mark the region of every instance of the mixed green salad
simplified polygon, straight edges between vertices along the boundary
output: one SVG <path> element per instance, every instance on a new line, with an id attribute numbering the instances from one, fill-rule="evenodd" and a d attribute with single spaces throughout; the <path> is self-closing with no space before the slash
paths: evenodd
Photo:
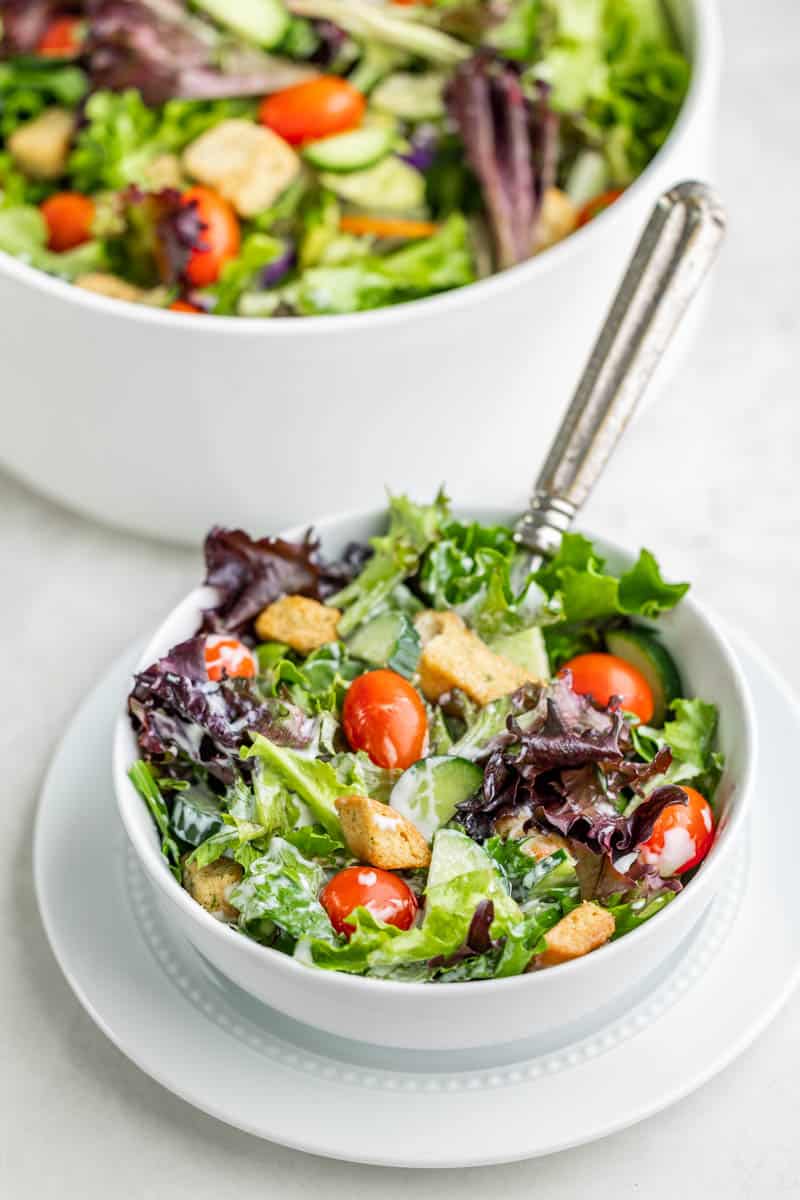
<path id="1" fill-rule="evenodd" d="M 188 313 L 266 317 L 350 313 L 435 295 L 522 262 L 567 236 L 606 207 L 640 174 L 665 140 L 684 100 L 690 73 L 663 0 L 268 0 L 0 0 L 0 250 L 96 294 Z"/>
<path id="2" fill-rule="evenodd" d="M 450 982 L 508 977 L 572 960 L 630 932 L 662 910 L 696 871 L 715 839 L 715 795 L 723 764 L 715 747 L 716 707 L 684 693 L 680 669 L 657 634 L 657 617 L 679 604 L 689 585 L 667 582 L 647 549 L 620 575 L 610 571 L 596 547 L 579 533 L 567 533 L 556 556 L 532 573 L 509 528 L 455 520 L 442 493 L 428 507 L 391 496 L 385 533 L 327 562 L 311 532 L 298 543 L 215 527 L 206 538 L 207 581 L 217 592 L 196 633 L 135 676 L 128 707 L 141 755 L 129 772 L 157 826 L 165 860 L 195 901 L 243 935 L 316 968 L 398 980 Z"/>

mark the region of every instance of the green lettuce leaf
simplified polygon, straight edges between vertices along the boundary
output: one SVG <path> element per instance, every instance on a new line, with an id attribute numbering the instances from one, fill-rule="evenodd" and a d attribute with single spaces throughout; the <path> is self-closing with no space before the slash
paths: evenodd
<path id="1" fill-rule="evenodd" d="M 47 227 L 39 208 L 30 205 L 0 208 L 0 250 L 13 255 L 37 268 L 69 281 L 82 274 L 103 270 L 107 265 L 105 250 L 99 242 L 91 241 L 68 251 L 56 253 L 46 249 Z"/>
<path id="2" fill-rule="evenodd" d="M 319 759 L 310 758 L 286 747 L 278 746 L 258 733 L 254 733 L 252 746 L 243 748 L 241 752 L 242 759 L 259 758 L 288 791 L 295 793 L 304 801 L 313 815 L 314 820 L 320 823 L 328 834 L 336 838 L 342 838 L 342 830 L 335 807 L 335 800 L 342 795 L 342 786 L 332 765 Z"/>
<path id="3" fill-rule="evenodd" d="M 128 773 L 131 781 L 144 799 L 162 838 L 161 851 L 167 861 L 174 876 L 180 881 L 182 876 L 180 864 L 180 850 L 170 830 L 170 821 L 168 809 L 150 766 L 139 760 L 133 764 Z"/>
<path id="4" fill-rule="evenodd" d="M 622 903 L 613 901 L 607 906 L 614 917 L 615 923 L 615 931 L 612 937 L 612 941 L 617 939 L 637 928 L 664 908 L 668 903 L 674 899 L 677 893 L 670 891 L 664 891 L 649 900 L 643 897 Z"/>
<path id="5" fill-rule="evenodd" d="M 88 80 L 84 72 L 72 64 L 55 62 L 51 59 L 22 57 L 0 63 L 0 135 L 5 140 L 22 124 L 39 116 L 45 108 L 56 105 L 71 109 L 78 105 L 88 90 Z"/>
<path id="6" fill-rule="evenodd" d="M 232 315 L 237 312 L 239 299 L 244 291 L 255 281 L 262 270 L 285 253 L 285 245 L 281 240 L 259 232 L 254 232 L 244 238 L 238 255 L 224 265 L 218 282 L 206 291 L 213 301 L 213 311 L 215 315 Z"/>
<path id="7" fill-rule="evenodd" d="M 374 553 L 360 574 L 344 589 L 330 599 L 330 603 L 345 610 L 339 624 L 339 636 L 345 638 L 381 607 L 399 584 L 416 571 L 421 557 L 426 550 L 440 535 L 441 529 L 449 514 L 449 500 L 441 490 L 432 504 L 425 506 L 417 505 L 404 495 L 389 496 L 389 526 L 386 534 L 369 540 Z"/>
<path id="8" fill-rule="evenodd" d="M 466 221 L 460 213 L 453 213 L 437 232 L 406 247 L 381 255 L 358 252 L 351 242 L 352 261 L 331 265 L 312 266 L 301 273 L 298 279 L 281 290 L 283 300 L 302 315 L 351 313 L 390 305 L 466 285 L 475 279 Z"/>
<path id="9" fill-rule="evenodd" d="M 670 707 L 674 717 L 659 730 L 641 725 L 632 727 L 636 750 L 649 762 L 662 746 L 668 746 L 672 752 L 672 762 L 666 773 L 650 782 L 650 789 L 665 783 L 690 784 L 712 802 L 724 765 L 724 756 L 713 747 L 718 721 L 718 710 L 714 704 L 698 699 L 680 699 L 675 700 Z"/>
<path id="10" fill-rule="evenodd" d="M 278 655 L 275 643 L 270 643 L 268 653 L 261 647 L 256 648 L 263 674 L 263 683 L 275 696 L 284 688 L 293 702 L 310 715 L 339 712 L 349 683 L 367 669 L 365 664 L 351 657 L 342 642 L 331 642 L 314 651 L 301 663 L 288 656 L 288 647 L 281 648 L 287 655 Z"/>
<path id="11" fill-rule="evenodd" d="M 297 847 L 280 837 L 274 837 L 266 854 L 252 862 L 244 878 L 230 893 L 230 903 L 240 911 L 240 922 L 245 929 L 253 922 L 270 921 L 294 939 L 310 937 L 324 941 L 335 941 L 336 937 L 327 915 L 317 897 L 326 879 L 321 865 L 304 857 Z"/>
<path id="12" fill-rule="evenodd" d="M 255 112 L 255 104 L 251 100 L 227 99 L 210 101 L 172 99 L 160 107 L 147 107 L 138 91 L 132 89 L 120 93 L 97 91 L 90 97 L 85 107 L 85 123 L 79 131 L 70 157 L 69 168 L 73 186 L 79 191 L 118 190 L 132 184 L 147 186 L 147 168 L 157 156 L 169 153 L 178 153 L 202 133 L 222 120 L 233 116 L 249 116 Z"/>

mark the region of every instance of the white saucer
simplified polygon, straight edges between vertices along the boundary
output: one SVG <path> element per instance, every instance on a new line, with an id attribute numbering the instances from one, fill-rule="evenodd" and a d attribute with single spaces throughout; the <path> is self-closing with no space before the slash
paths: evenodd
<path id="1" fill-rule="evenodd" d="M 536 1156 L 605 1136 L 673 1104 L 722 1069 L 767 1026 L 800 978 L 800 922 L 793 883 L 796 856 L 785 830 L 795 818 L 793 785 L 781 768 L 785 747 L 800 738 L 800 708 L 779 678 L 751 647 L 736 639 L 760 719 L 760 783 L 748 846 L 742 845 L 727 890 L 719 897 L 684 953 L 623 1012 L 599 1009 L 593 1029 L 567 1030 L 558 1042 L 424 1056 L 344 1042 L 300 1025 L 257 1003 L 218 975 L 173 928 L 129 850 L 112 795 L 109 761 L 113 716 L 136 655 L 125 655 L 89 697 L 68 730 L 46 780 L 37 817 L 34 856 L 36 890 L 45 927 L 60 966 L 83 1006 L 113 1042 L 145 1072 L 188 1102 L 238 1128 L 297 1149 L 352 1161 L 409 1167 L 441 1167 L 489 1164 Z"/>

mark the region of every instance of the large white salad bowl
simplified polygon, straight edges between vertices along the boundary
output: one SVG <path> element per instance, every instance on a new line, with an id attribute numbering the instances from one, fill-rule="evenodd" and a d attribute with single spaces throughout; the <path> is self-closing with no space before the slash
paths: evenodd
<path id="1" fill-rule="evenodd" d="M 718 626 L 690 596 L 657 623 L 664 641 L 680 665 L 687 693 L 715 702 L 720 712 L 718 740 L 727 762 L 718 794 L 719 830 L 714 846 L 697 875 L 666 909 L 637 930 L 582 959 L 541 972 L 503 980 L 442 985 L 404 983 L 347 976 L 308 967 L 279 952 L 261 946 L 213 918 L 176 882 L 160 852 L 159 840 L 147 808 L 126 774 L 139 755 L 122 696 L 113 751 L 113 771 L 119 811 L 133 847 L 148 877 L 166 901 L 170 917 L 210 964 L 256 998 L 300 1021 L 343 1037 L 389 1046 L 429 1050 L 461 1049 L 548 1035 L 591 1019 L 593 1013 L 642 989 L 690 935 L 718 891 L 723 889 L 744 831 L 745 816 L 755 781 L 755 723 L 747 688 L 733 652 Z M 197 631 L 201 610 L 215 598 L 212 589 L 198 587 L 168 615 L 144 651 L 139 667 L 143 668 Z M 383 528 L 381 510 L 326 519 L 316 524 L 327 556 L 336 555 L 351 540 L 362 540 Z M 486 521 L 513 521 L 514 514 L 496 509 L 469 513 Z M 612 565 L 622 566 L 631 556 L 603 542 Z"/>
<path id="2" fill-rule="evenodd" d="M 692 86 L 673 132 L 655 159 L 617 204 L 566 241 L 527 263 L 453 293 L 397 307 L 349 316 L 266 320 L 195 317 L 113 301 L 82 291 L 0 253 L 0 370 L 1 462 L 43 492 L 87 514 L 154 536 L 191 541 L 214 521 L 251 528 L 276 527 L 356 505 L 386 485 L 420 495 L 430 494 L 444 477 L 456 495 L 482 494 L 490 503 L 513 503 L 513 480 L 524 479 L 547 446 L 644 222 L 658 194 L 684 178 L 709 178 L 720 50 L 715 0 L 668 0 L 693 62 Z"/>

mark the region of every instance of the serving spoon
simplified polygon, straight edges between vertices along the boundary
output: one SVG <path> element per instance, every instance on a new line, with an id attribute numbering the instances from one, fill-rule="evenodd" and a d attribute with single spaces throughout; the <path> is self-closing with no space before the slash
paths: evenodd
<path id="1" fill-rule="evenodd" d="M 590 493 L 622 435 L 685 312 L 716 257 L 725 233 L 726 214 L 714 191 L 702 182 L 684 181 L 661 195 L 638 243 L 534 486 L 528 509 L 517 522 L 514 539 L 531 553 L 530 569 L 535 570 L 558 550 L 563 536 Z"/>

